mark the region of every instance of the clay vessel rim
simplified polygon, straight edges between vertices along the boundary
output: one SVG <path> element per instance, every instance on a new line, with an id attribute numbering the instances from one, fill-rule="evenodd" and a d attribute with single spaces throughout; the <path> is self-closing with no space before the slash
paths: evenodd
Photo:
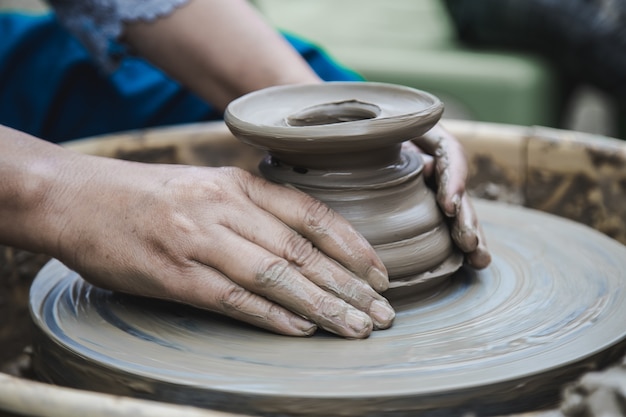
<path id="1" fill-rule="evenodd" d="M 387 139 L 385 145 L 393 143 L 395 138 L 390 138 L 398 132 L 404 133 L 394 142 L 402 142 L 418 136 L 431 128 L 443 113 L 443 103 L 435 96 L 427 92 L 409 87 L 386 83 L 366 82 L 326 82 L 321 84 L 302 84 L 270 87 L 247 94 L 232 101 L 227 107 L 224 119 L 229 128 L 239 134 L 260 137 L 264 140 L 281 141 L 290 141 L 323 143 L 328 142 L 346 142 L 367 139 L 379 132 L 384 132 Z M 325 124 L 300 126 L 288 125 L 284 120 L 288 117 L 308 108 L 323 104 L 332 104 L 347 101 L 358 101 L 379 107 L 383 110 L 382 115 L 366 119 Z M 274 123 L 265 123 L 266 117 L 249 121 L 241 108 L 259 100 L 285 100 L 285 95 L 292 95 L 296 92 L 305 94 L 312 91 L 312 98 L 318 99 L 290 110 L 288 114 L 281 114 L 273 117 Z M 411 111 L 403 113 L 402 109 L 407 107 L 407 101 L 394 107 L 392 102 L 397 99 L 397 93 L 413 99 Z M 319 91 L 340 94 L 325 100 L 319 101 Z M 362 95 L 376 95 L 375 100 L 369 101 Z M 257 138 L 247 138 L 246 142 L 257 142 Z M 410 134 L 411 129 L 415 129 L 416 134 Z"/>

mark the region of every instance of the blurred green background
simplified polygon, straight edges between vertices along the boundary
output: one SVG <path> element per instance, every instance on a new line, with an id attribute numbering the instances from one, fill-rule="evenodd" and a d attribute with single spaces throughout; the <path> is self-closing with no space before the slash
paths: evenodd
<path id="1" fill-rule="evenodd" d="M 617 137 L 617 114 L 605 94 L 589 86 L 581 86 L 564 102 L 558 77 L 551 67 L 538 56 L 507 51 L 481 51 L 468 48 L 458 42 L 453 24 L 441 0 L 251 0 L 275 27 L 302 36 L 322 47 L 342 64 L 355 70 L 368 80 L 402 84 L 429 91 L 439 96 L 447 107 L 443 117 L 512 124 L 550 126 Z M 40 12 L 46 10 L 45 3 L 38 0 L 0 0 L 0 8 Z"/>

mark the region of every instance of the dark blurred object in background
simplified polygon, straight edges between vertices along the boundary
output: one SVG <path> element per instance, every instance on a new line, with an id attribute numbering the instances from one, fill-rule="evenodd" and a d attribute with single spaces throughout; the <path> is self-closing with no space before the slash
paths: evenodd
<path id="1" fill-rule="evenodd" d="M 470 46 L 478 47 L 520 50 L 540 54 L 556 67 L 568 92 L 580 85 L 591 85 L 609 94 L 622 109 L 626 108 L 626 0 L 444 0 L 456 26 L 459 38 Z"/>

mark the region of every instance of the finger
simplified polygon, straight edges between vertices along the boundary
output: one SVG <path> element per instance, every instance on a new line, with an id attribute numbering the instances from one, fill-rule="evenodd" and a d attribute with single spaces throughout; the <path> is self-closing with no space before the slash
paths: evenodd
<path id="1" fill-rule="evenodd" d="M 466 194 L 462 199 L 461 207 L 452 227 L 451 235 L 456 245 L 466 254 L 466 258 L 469 264 L 475 268 L 482 269 L 488 266 L 491 261 L 491 256 L 488 250 L 484 233 L 482 227 L 478 221 L 476 213 L 470 198 Z"/>
<path id="2" fill-rule="evenodd" d="M 210 255 L 204 258 L 200 257 L 198 261 L 214 267 L 234 282 L 251 292 L 260 295 L 317 324 L 324 329 L 348 338 L 363 338 L 368 336 L 373 328 L 373 323 L 368 315 L 335 296 L 323 290 L 303 276 L 290 262 L 241 237 L 232 231 L 224 228 L 218 245 L 214 245 Z M 237 262 L 232 262 L 233 254 L 237 254 Z"/>
<path id="3" fill-rule="evenodd" d="M 477 227 L 478 223 L 476 215 L 470 200 L 467 196 L 464 195 L 461 200 L 460 208 L 454 220 L 451 232 L 451 235 L 456 245 L 465 253 L 470 253 L 475 251 L 479 243 L 479 240 Z"/>
<path id="4" fill-rule="evenodd" d="M 420 157 L 422 158 L 424 165 L 423 170 L 423 174 L 426 179 L 432 177 L 435 171 L 435 159 L 430 155 L 421 152 Z"/>
<path id="5" fill-rule="evenodd" d="M 214 269 L 199 263 L 195 263 L 190 272 L 186 272 L 184 281 L 179 280 L 173 292 L 173 298 L 177 301 L 192 305 L 199 308 L 210 310 L 270 331 L 280 334 L 292 336 L 310 336 L 318 329 L 315 324 L 264 298 L 252 293 L 233 282 Z"/>
<path id="6" fill-rule="evenodd" d="M 423 165 L 422 173 L 426 179 L 430 178 L 434 172 L 434 160 L 433 156 L 423 152 L 415 143 L 410 141 L 402 143 L 403 152 L 408 152 L 415 153 L 422 159 Z"/>
<path id="7" fill-rule="evenodd" d="M 440 148 L 435 154 L 435 170 L 438 181 L 437 196 L 438 203 L 446 215 L 453 216 L 457 214 L 460 208 L 461 201 L 465 190 L 465 185 L 468 170 L 462 147 L 456 140 L 450 137 L 446 137 L 440 141 Z"/>
<path id="8" fill-rule="evenodd" d="M 468 263 L 473 267 L 477 269 L 483 269 L 487 267 L 491 262 L 492 258 L 490 253 L 488 249 L 486 239 L 482 227 L 479 222 L 477 226 L 478 232 L 478 245 L 476 250 L 466 256 Z"/>
<path id="9" fill-rule="evenodd" d="M 389 282 L 386 268 L 374 250 L 364 237 L 354 229 L 347 220 L 324 204 L 303 192 L 274 184 L 256 177 L 249 181 L 242 181 L 241 185 L 246 191 L 251 200 L 262 209 L 272 214 L 282 222 L 308 239 L 320 250 L 330 258 L 335 260 L 364 280 L 378 292 L 383 292 L 388 288 Z"/>
<path id="10" fill-rule="evenodd" d="M 451 217 L 455 216 L 460 208 L 461 199 L 465 189 L 465 183 L 467 178 L 468 170 L 463 148 L 459 142 L 439 125 L 437 125 L 423 136 L 414 140 L 417 145 L 427 153 L 433 155 L 435 159 L 435 172 L 438 184 L 437 195 L 438 202 L 445 214 Z"/>
<path id="11" fill-rule="evenodd" d="M 251 241 L 293 264 L 302 275 L 322 289 L 331 293 L 369 315 L 377 329 L 384 329 L 390 327 L 395 316 L 394 310 L 385 298 L 376 292 L 365 282 L 314 247 L 311 242 L 256 206 L 251 206 L 245 213 L 246 221 L 236 221 L 228 226 L 246 240 Z"/>

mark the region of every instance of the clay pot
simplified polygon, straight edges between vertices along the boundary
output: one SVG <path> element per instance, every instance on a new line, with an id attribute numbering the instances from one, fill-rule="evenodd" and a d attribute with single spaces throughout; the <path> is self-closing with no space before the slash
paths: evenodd
<path id="1" fill-rule="evenodd" d="M 274 182 L 291 185 L 317 198 L 345 217 L 372 245 L 388 269 L 391 288 L 434 285 L 456 271 L 462 265 L 462 255 L 455 249 L 444 217 L 437 206 L 434 194 L 426 185 L 422 174 L 423 164 L 419 154 L 403 149 L 402 144 L 425 133 L 437 123 L 443 111 L 443 104 L 432 94 L 406 87 L 376 83 L 327 83 L 321 84 L 273 87 L 243 96 L 230 104 L 225 115 L 226 123 L 237 139 L 268 152 L 259 167 L 263 176 Z"/>

